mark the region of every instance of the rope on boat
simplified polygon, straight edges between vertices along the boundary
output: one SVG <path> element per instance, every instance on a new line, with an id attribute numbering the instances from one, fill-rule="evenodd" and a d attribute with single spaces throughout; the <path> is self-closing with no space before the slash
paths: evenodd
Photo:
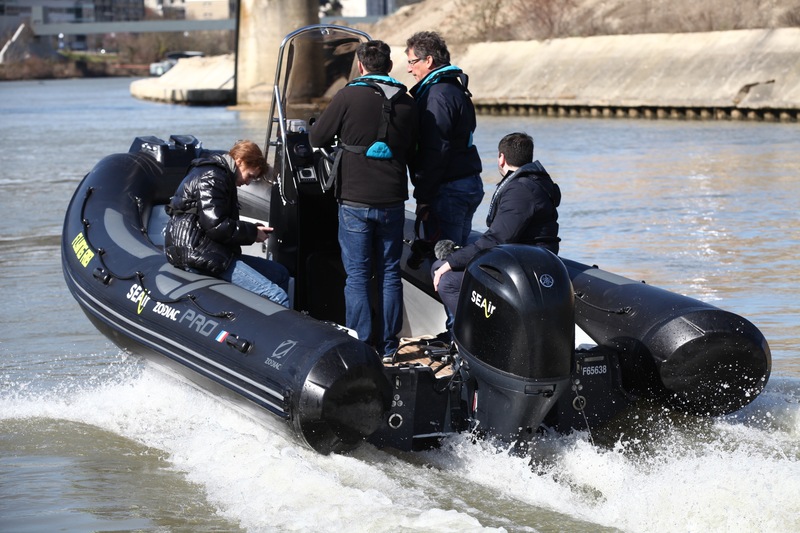
<path id="1" fill-rule="evenodd" d="M 583 299 L 586 295 L 581 292 L 575 292 L 575 294 L 577 301 L 583 304 L 596 310 L 613 314 L 627 314 L 632 311 L 632 307 L 628 306 L 615 309 L 602 308 L 591 303 Z"/>
<path id="2" fill-rule="evenodd" d="M 108 267 L 104 259 L 107 252 L 104 248 L 100 248 L 93 245 L 89 236 L 89 229 L 92 225 L 85 216 L 85 212 L 88 201 L 94 191 L 94 187 L 88 187 L 81 209 L 81 221 L 84 228 L 84 234 L 87 246 L 96 252 L 102 267 L 95 270 L 94 277 L 106 285 L 113 279 L 124 281 L 135 279 L 142 288 L 148 295 L 153 294 L 145 287 L 144 274 L 140 271 L 135 271 L 132 275 L 124 276 L 116 273 Z M 188 300 L 204 314 L 217 318 L 233 319 L 236 315 L 231 311 L 212 312 L 198 304 L 196 295 L 190 293 L 175 299 L 162 299 L 153 298 L 154 302 L 165 304 L 173 304 Z M 139 220 L 142 220 L 142 203 L 140 198 L 134 196 L 133 200 L 137 207 L 139 215 Z M 144 226 L 140 224 L 140 229 L 151 245 L 155 246 L 150 239 Z"/>
<path id="3" fill-rule="evenodd" d="M 137 207 L 138 213 L 138 219 L 140 223 L 140 231 L 145 238 L 151 246 L 156 247 L 155 242 L 154 244 L 149 235 L 148 231 L 144 224 L 143 203 L 140 197 L 134 195 L 133 200 Z"/>
<path id="4" fill-rule="evenodd" d="M 445 384 L 439 389 L 434 382 L 434 391 L 438 393 L 443 393 L 448 390 L 452 390 L 454 384 L 464 383 L 463 377 L 461 376 L 460 368 L 451 374 L 449 378 Z M 443 368 L 446 365 L 443 364 L 439 369 Z"/>

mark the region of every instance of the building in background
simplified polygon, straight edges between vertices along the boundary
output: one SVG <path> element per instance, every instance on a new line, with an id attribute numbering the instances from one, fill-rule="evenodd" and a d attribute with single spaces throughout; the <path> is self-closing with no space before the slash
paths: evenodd
<path id="1" fill-rule="evenodd" d="M 320 0 L 322 8 L 338 4 L 337 15 L 343 18 L 365 18 L 376 19 L 393 13 L 398 9 L 404 6 L 420 2 L 422 0 Z"/>
<path id="2" fill-rule="evenodd" d="M 238 8 L 238 0 L 95 0 L 91 1 L 77 0 L 0 0 L 0 30 L 3 34 L 15 31 L 21 23 L 26 22 L 35 25 L 57 23 L 103 22 L 137 21 L 154 18 L 204 20 L 235 18 Z M 320 0 L 320 10 L 323 15 L 332 15 L 348 19 L 359 18 L 378 18 L 392 13 L 402 7 L 422 0 Z"/>
<path id="3" fill-rule="evenodd" d="M 95 21 L 102 22 L 136 21 L 144 19 L 145 13 L 145 9 L 144 0 L 94 0 L 94 7 Z"/>
<path id="4" fill-rule="evenodd" d="M 78 50 L 98 50 L 102 52 L 107 48 L 115 49 L 115 43 L 110 44 L 93 32 L 88 31 L 89 36 L 81 34 L 71 28 L 58 36 L 57 43 L 54 36 L 42 37 L 36 34 L 36 27 L 54 24 L 97 23 L 166 20 L 227 20 L 237 18 L 239 0 L 14 0 L 0 0 L 0 44 L 11 41 L 19 33 L 22 23 L 34 30 L 34 35 L 28 39 L 43 48 L 52 48 Z M 372 22 L 404 6 L 422 0 L 319 0 L 320 15 L 325 23 L 345 19 L 347 23 Z"/>
<path id="5" fill-rule="evenodd" d="M 144 0 L 144 4 L 147 11 L 151 14 L 149 18 L 161 18 L 174 20 L 185 19 L 185 0 Z"/>
<path id="6" fill-rule="evenodd" d="M 235 17 L 237 7 L 236 2 L 228 0 L 185 0 L 185 18 L 188 20 L 211 20 L 226 19 Z"/>
<path id="7" fill-rule="evenodd" d="M 71 0 L 0 0 L 0 31 L 4 35 L 9 32 L 14 32 L 23 22 L 33 26 L 45 24 L 132 21 L 144 20 L 145 11 L 145 0 L 95 0 L 91 1 Z"/>
<path id="8" fill-rule="evenodd" d="M 23 23 L 39 24 L 52 23 L 94 22 L 95 18 L 94 7 L 94 2 L 85 2 L 73 0 L 2 0 L 0 4 L 0 30 L 3 34 L 14 31 Z"/>

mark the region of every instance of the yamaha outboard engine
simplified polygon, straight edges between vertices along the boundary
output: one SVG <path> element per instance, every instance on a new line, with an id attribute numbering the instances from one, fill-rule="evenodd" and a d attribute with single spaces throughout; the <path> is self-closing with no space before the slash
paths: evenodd
<path id="1" fill-rule="evenodd" d="M 556 255 L 540 247 L 520 245 L 501 245 L 479 255 L 469 264 L 463 280 L 454 326 L 454 337 L 469 380 L 466 390 L 470 416 L 478 424 L 477 431 L 485 431 L 510 440 L 521 440 L 533 433 L 561 394 L 569 388 L 574 349 L 574 296 L 570 278 L 565 266 Z"/>

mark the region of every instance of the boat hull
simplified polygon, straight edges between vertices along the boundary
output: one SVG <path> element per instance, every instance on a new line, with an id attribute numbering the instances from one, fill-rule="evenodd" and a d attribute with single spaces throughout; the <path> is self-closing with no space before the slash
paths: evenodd
<path id="1" fill-rule="evenodd" d="M 357 340 L 346 329 L 343 290 L 346 280 L 338 239 L 338 205 L 329 180 L 330 162 L 323 150 L 310 147 L 306 125 L 316 118 L 341 84 L 355 75 L 357 45 L 370 37 L 362 32 L 327 24 L 298 29 L 281 43 L 266 140 L 267 152 L 274 148 L 272 181 L 239 189 L 241 214 L 274 226 L 267 243 L 246 252 L 279 261 L 290 272 L 290 310 L 219 279 L 173 268 L 163 254 L 166 206 L 192 159 L 209 152 L 191 135 L 136 138 L 128 152 L 104 157 L 79 185 L 67 209 L 62 238 L 62 263 L 66 284 L 92 323 L 119 346 L 154 360 L 209 391 L 284 422 L 304 444 L 322 453 L 345 451 L 363 441 L 404 450 L 423 448 L 454 432 L 470 430 L 507 440 L 530 440 L 543 425 L 561 431 L 600 428 L 642 398 L 694 413 L 716 415 L 732 412 L 753 400 L 767 384 L 771 362 L 768 344 L 757 328 L 745 319 L 711 305 L 563 258 L 536 247 L 502 245 L 477 256 L 467 268 L 453 331 L 456 349 L 430 338 L 444 330 L 445 314 L 430 276 L 433 244 L 420 242 L 413 213 L 406 213 L 402 270 L 404 289 L 404 335 L 423 346 L 423 358 L 384 365 L 368 339 Z M 576 327 L 590 340 L 575 346 Z M 372 337 L 381 335 L 377 319 Z"/>
<path id="2" fill-rule="evenodd" d="M 62 261 L 67 286 L 93 323 L 119 346 L 145 356 L 165 358 L 170 366 L 218 383 L 270 413 L 290 423 L 305 443 L 324 454 L 354 446 L 376 430 L 389 403 L 389 385 L 374 351 L 341 330 L 285 308 L 221 280 L 176 269 L 167 263 L 161 248 L 152 241 L 148 221 L 163 219 L 152 215 L 164 206 L 182 177 L 145 153 L 127 153 L 105 157 L 81 182 L 65 215 Z"/>
<path id="3" fill-rule="evenodd" d="M 312 252 L 275 250 L 274 257 L 289 257 L 295 285 L 304 285 L 307 308 L 296 301 L 292 311 L 221 280 L 177 269 L 168 264 L 163 253 L 164 208 L 183 176 L 183 169 L 202 149 L 191 137 L 169 139 L 136 138 L 129 152 L 104 157 L 80 183 L 66 212 L 62 245 L 62 264 L 67 286 L 93 324 L 120 347 L 152 359 L 205 388 L 285 421 L 303 443 L 322 453 L 343 451 L 365 441 L 406 450 L 422 448 L 450 433 L 475 428 L 506 440 L 530 438 L 542 423 L 560 431 L 600 427 L 642 397 L 694 413 L 717 415 L 735 411 L 754 399 L 768 381 L 771 360 L 766 340 L 748 320 L 705 303 L 528 247 L 500 247 L 478 257 L 464 276 L 470 292 L 479 292 L 506 325 L 497 330 L 488 318 L 487 306 L 459 309 L 454 330 L 459 353 L 449 359 L 453 370 L 445 378 L 423 364 L 383 366 L 371 346 L 354 338 L 341 326 L 343 273 L 335 247 L 327 251 L 324 262 L 310 260 L 320 248 L 312 236 L 323 236 L 332 247 L 331 235 L 316 231 L 334 211 L 327 207 L 309 211 L 293 238 Z M 414 222 L 412 213 L 407 214 L 403 271 L 407 311 L 441 317 L 441 324 L 426 319 L 427 334 L 440 330 L 444 316 L 430 277 L 431 256 L 411 260 Z M 299 216 L 295 206 L 273 201 L 272 208 L 285 210 L 278 218 L 289 224 Z M 594 341 L 574 348 L 576 324 Z M 333 200 L 315 192 L 315 205 Z M 555 292 L 537 285 L 545 277 Z"/>
<path id="4" fill-rule="evenodd" d="M 573 261 L 564 259 L 576 293 L 576 322 L 596 343 L 618 352 L 625 388 L 635 394 L 664 401 L 673 406 L 696 414 L 719 415 L 735 411 L 751 402 L 763 389 L 769 377 L 771 366 L 771 353 L 765 337 L 752 323 L 742 317 L 704 302 Z"/>

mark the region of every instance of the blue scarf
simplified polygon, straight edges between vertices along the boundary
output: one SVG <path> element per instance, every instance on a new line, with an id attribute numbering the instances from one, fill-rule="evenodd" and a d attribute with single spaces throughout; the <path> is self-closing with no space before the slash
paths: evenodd
<path id="1" fill-rule="evenodd" d="M 411 90 L 412 94 L 415 98 L 420 98 L 429 90 L 431 86 L 445 79 L 451 78 L 455 78 L 459 79 L 465 92 L 469 93 L 467 88 L 468 78 L 459 67 L 452 65 L 446 65 L 429 73 L 424 79 Z"/>

